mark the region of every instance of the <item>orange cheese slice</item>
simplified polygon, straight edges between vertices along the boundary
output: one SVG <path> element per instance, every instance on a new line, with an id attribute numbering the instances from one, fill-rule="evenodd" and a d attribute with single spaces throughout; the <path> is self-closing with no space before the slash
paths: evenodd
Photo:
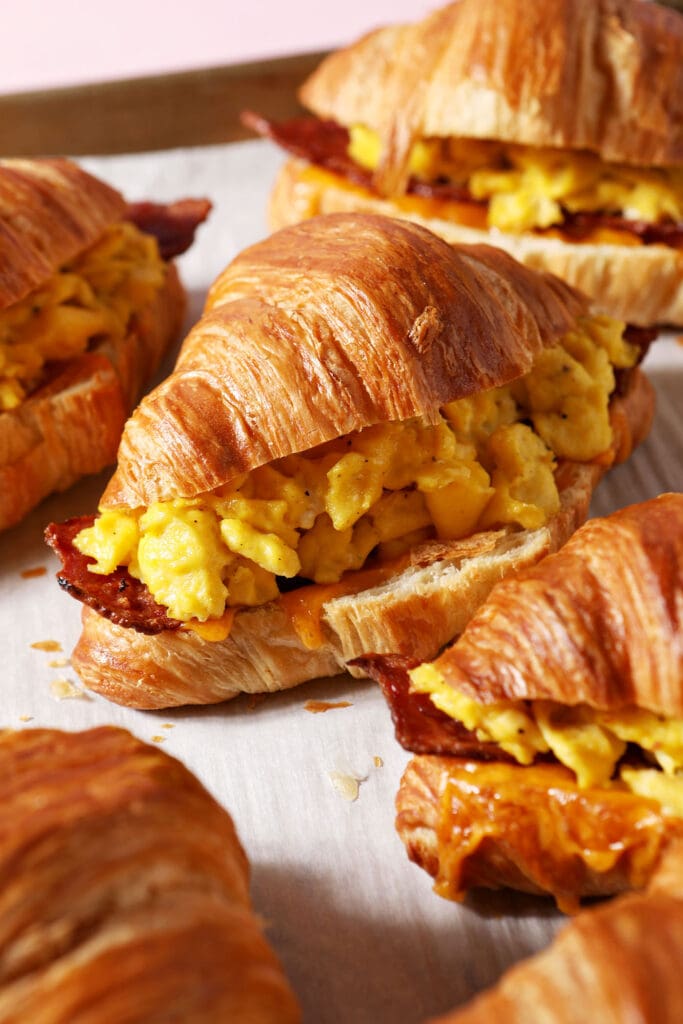
<path id="1" fill-rule="evenodd" d="M 362 591 L 381 584 L 408 563 L 408 558 L 405 556 L 379 567 L 347 573 L 341 581 L 331 584 L 313 584 L 283 595 L 279 598 L 281 606 L 290 618 L 294 629 L 303 645 L 308 649 L 316 649 L 322 646 L 325 641 L 322 625 L 322 616 L 323 606 L 333 599 Z"/>
<path id="2" fill-rule="evenodd" d="M 219 642 L 226 639 L 230 634 L 235 616 L 238 609 L 235 607 L 229 607 L 220 618 L 203 622 L 192 620 L 183 624 L 182 629 L 188 630 L 193 632 L 203 639 L 210 642 Z"/>

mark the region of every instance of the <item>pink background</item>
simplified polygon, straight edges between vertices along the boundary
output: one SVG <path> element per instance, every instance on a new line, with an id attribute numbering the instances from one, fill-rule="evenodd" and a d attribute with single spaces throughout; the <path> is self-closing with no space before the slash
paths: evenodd
<path id="1" fill-rule="evenodd" d="M 379 24 L 415 20 L 439 4 L 437 0 L 249 0 L 81 0 L 3 0 L 3 56 L 0 65 L 0 93 L 20 92 L 220 65 L 340 46 Z"/>

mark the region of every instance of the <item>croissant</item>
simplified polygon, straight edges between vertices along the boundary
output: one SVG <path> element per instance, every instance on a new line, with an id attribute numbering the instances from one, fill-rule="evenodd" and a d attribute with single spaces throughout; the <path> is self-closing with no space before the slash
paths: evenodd
<path id="1" fill-rule="evenodd" d="M 371 216 L 327 217 L 282 231 L 239 255 L 212 286 L 204 316 L 186 338 L 174 373 L 143 401 L 124 429 L 117 469 L 104 495 L 98 520 L 86 517 L 50 529 L 47 537 L 64 561 L 59 583 L 87 605 L 73 664 L 87 685 L 121 703 L 143 708 L 220 701 L 239 693 L 279 689 L 343 669 L 347 661 L 365 651 L 407 651 L 431 658 L 464 624 L 497 580 L 557 547 L 585 517 L 593 488 L 611 462 L 624 460 L 650 427 L 653 394 L 637 366 L 647 336 L 606 318 L 592 316 L 587 300 L 557 280 L 523 268 L 499 251 L 483 247 L 455 250 L 420 227 Z"/>
<path id="2" fill-rule="evenodd" d="M 598 909 L 584 911 L 563 929 L 549 949 L 509 970 L 495 987 L 476 998 L 463 1009 L 434 1020 L 431 1024 L 486 1024 L 493 1020 L 503 1020 L 508 1024 L 582 1024 L 588 1018 L 604 1024 L 622 1024 L 626 1021 L 645 1021 L 649 1024 L 676 1024 L 683 1017 L 683 995 L 680 983 L 680 965 L 683 954 L 683 847 L 678 842 L 668 853 L 645 893 L 625 895 Z"/>
<path id="3" fill-rule="evenodd" d="M 410 763 L 399 791 L 397 825 L 411 857 L 436 876 L 440 893 L 460 899 L 469 885 L 510 886 L 533 892 L 551 892 L 564 910 L 574 910 L 580 898 L 644 885 L 672 837 L 683 831 L 683 494 L 667 494 L 582 526 L 559 552 L 497 585 L 456 642 L 430 664 L 410 668 L 398 659 L 362 659 L 363 666 L 381 680 L 391 701 L 401 742 L 425 755 Z"/>
<path id="4" fill-rule="evenodd" d="M 0 854 L 0 1021 L 45 1024 L 149 1024 L 178 1020 L 192 1024 L 222 1024 L 228 1020 L 284 1024 L 301 1020 L 297 1004 L 249 902 L 248 864 L 230 818 L 181 763 L 116 728 L 97 728 L 80 734 L 50 730 L 4 731 L 0 736 L 0 762 L 3 791 Z"/>
<path id="5" fill-rule="evenodd" d="M 300 100 L 315 116 L 276 124 L 248 111 L 243 120 L 259 134 L 271 137 L 292 155 L 279 174 L 270 202 L 271 224 L 275 229 L 313 215 L 354 210 L 410 218 L 457 244 L 491 240 L 527 265 L 552 271 L 591 296 L 602 311 L 640 325 L 683 321 L 683 16 L 642 0 L 553 0 L 541 6 L 521 0 L 456 0 L 412 24 L 383 27 L 325 59 L 300 90 Z"/>
<path id="6" fill-rule="evenodd" d="M 206 216 L 210 203 L 190 199 L 165 207 L 149 204 L 128 205 L 120 194 L 67 160 L 2 160 L 0 168 L 0 530 L 15 524 L 47 494 L 65 489 L 81 477 L 113 463 L 125 418 L 181 328 L 186 299 L 171 257 L 190 245 L 196 225 Z"/>

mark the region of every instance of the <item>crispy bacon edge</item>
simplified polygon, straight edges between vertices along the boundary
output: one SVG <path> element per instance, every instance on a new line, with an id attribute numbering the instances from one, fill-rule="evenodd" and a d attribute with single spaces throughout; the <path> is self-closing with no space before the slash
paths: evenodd
<path id="1" fill-rule="evenodd" d="M 73 597 L 90 607 L 116 624 L 150 635 L 180 628 L 181 622 L 168 617 L 164 608 L 157 603 L 145 584 L 131 576 L 125 568 L 119 568 L 109 575 L 91 573 L 87 567 L 95 562 L 77 550 L 73 542 L 79 532 L 93 525 L 95 515 L 85 515 L 72 518 L 60 524 L 50 523 L 45 531 L 45 540 L 61 560 L 63 568 L 56 573 L 58 585 Z"/>
<path id="2" fill-rule="evenodd" d="M 482 742 L 461 723 L 452 719 L 434 705 L 429 695 L 411 692 L 408 672 L 419 664 L 417 660 L 399 655 L 369 654 L 348 662 L 351 666 L 359 668 L 379 685 L 390 709 L 397 741 L 407 750 L 415 754 L 429 754 L 447 756 L 472 757 L 478 760 L 514 762 L 512 758 L 494 744 Z"/>
<path id="3" fill-rule="evenodd" d="M 129 203 L 126 218 L 133 223 L 143 232 L 154 236 L 157 240 L 162 258 L 167 261 L 183 253 L 192 245 L 197 228 L 206 220 L 212 208 L 211 200 L 205 199 L 186 198 L 169 203 L 160 203 L 145 201 Z"/>

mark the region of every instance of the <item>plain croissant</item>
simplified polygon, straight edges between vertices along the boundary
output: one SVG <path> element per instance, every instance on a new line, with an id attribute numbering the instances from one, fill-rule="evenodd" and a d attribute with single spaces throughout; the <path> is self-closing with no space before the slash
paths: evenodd
<path id="1" fill-rule="evenodd" d="M 119 729 L 100 728 L 76 734 L 44 729 L 0 734 L 0 1021 L 6 1024 L 160 1024 L 177 1020 L 189 1024 L 223 1024 L 231 1020 L 259 1024 L 294 1024 L 301 1019 L 297 1004 L 249 902 L 248 863 L 229 816 L 181 763 Z"/>

